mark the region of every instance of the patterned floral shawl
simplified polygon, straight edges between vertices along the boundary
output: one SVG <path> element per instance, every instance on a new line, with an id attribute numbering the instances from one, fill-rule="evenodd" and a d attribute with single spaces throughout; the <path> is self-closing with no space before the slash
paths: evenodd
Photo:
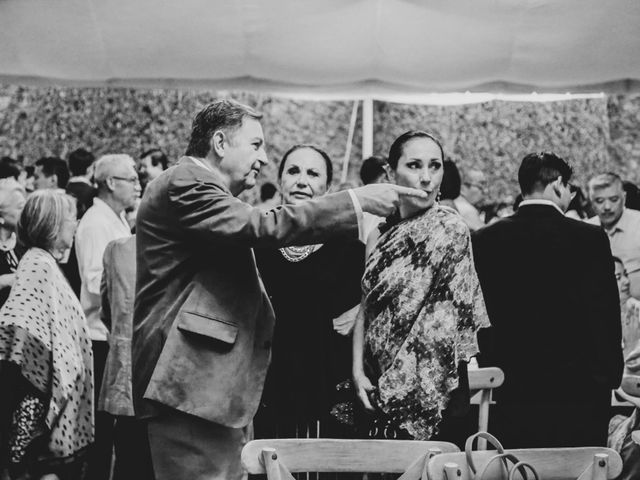
<path id="1" fill-rule="evenodd" d="M 48 453 L 45 457 L 62 458 L 70 457 L 93 442 L 93 387 L 92 352 L 85 319 L 80 304 L 52 256 L 44 250 L 33 248 L 26 252 L 19 264 L 14 284 L 9 297 L 0 311 L 0 360 L 11 362 L 19 367 L 23 377 L 47 398 L 45 419 L 48 430 Z"/>
<path id="2" fill-rule="evenodd" d="M 415 439 L 428 439 L 435 431 L 449 400 L 449 393 L 458 386 L 457 366 L 459 361 L 467 361 L 478 352 L 475 332 L 478 328 L 489 325 L 484 301 L 473 262 L 469 230 L 459 215 L 447 207 L 435 206 L 422 215 L 399 222 L 381 235 L 375 249 L 368 258 L 363 279 L 365 326 L 365 363 L 372 380 L 377 380 L 377 404 L 393 423 L 404 429 Z"/>

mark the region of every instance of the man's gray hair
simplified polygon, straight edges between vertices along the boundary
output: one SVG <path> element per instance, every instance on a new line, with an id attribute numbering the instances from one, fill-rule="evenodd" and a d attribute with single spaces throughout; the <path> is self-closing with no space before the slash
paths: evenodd
<path id="1" fill-rule="evenodd" d="M 597 175 L 591 178 L 588 183 L 588 189 L 589 195 L 594 191 L 616 185 L 618 186 L 620 190 L 623 190 L 623 182 L 620 176 L 615 173 L 611 172 L 605 172 Z"/>
<path id="2" fill-rule="evenodd" d="M 108 154 L 100 157 L 95 164 L 94 175 L 94 179 L 95 183 L 101 184 L 105 182 L 107 178 L 114 175 L 114 171 L 119 167 L 124 166 L 135 166 L 135 162 L 132 157 L 126 154 Z"/>
<path id="3" fill-rule="evenodd" d="M 192 128 L 190 140 L 185 155 L 204 158 L 209 154 L 211 148 L 210 143 L 214 133 L 218 130 L 223 130 L 228 134 L 233 133 L 242 123 L 246 117 L 256 120 L 263 118 L 261 113 L 250 107 L 230 99 L 224 99 L 222 100 L 217 100 L 204 107 L 195 117 L 192 124 Z"/>

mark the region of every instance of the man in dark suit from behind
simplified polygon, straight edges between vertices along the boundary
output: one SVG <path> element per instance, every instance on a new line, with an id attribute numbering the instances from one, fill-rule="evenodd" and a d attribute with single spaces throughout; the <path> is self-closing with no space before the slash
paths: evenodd
<path id="1" fill-rule="evenodd" d="M 66 193 L 72 196 L 76 199 L 77 211 L 77 219 L 81 219 L 85 212 L 92 206 L 95 193 L 95 189 L 89 177 L 92 176 L 88 171 L 96 159 L 93 154 L 85 149 L 79 148 L 70 153 L 68 159 L 68 166 L 72 176 L 66 184 Z M 62 266 L 62 268 L 77 297 L 80 298 L 81 282 L 74 243 L 71 248 L 68 262 Z"/>
<path id="2" fill-rule="evenodd" d="M 93 204 L 93 199 L 96 193 L 91 180 L 92 173 L 90 173 L 91 168 L 95 160 L 95 156 L 90 152 L 84 149 L 80 148 L 70 153 L 68 159 L 68 164 L 71 176 L 66 186 L 66 192 L 77 199 L 77 205 L 78 219 L 82 218 L 84 214 Z"/>
<path id="3" fill-rule="evenodd" d="M 472 236 L 475 261 L 492 327 L 479 333 L 480 366 L 498 365 L 505 373 L 505 384 L 495 393 L 496 405 L 492 412 L 492 430 L 507 448 L 606 445 L 611 395 L 610 390 L 619 386 L 623 369 L 620 314 L 613 260 L 606 233 L 590 225 L 564 216 L 572 196 L 568 185 L 573 170 L 564 160 L 551 153 L 527 154 L 519 168 L 518 178 L 524 200 L 515 214 L 477 231 Z"/>

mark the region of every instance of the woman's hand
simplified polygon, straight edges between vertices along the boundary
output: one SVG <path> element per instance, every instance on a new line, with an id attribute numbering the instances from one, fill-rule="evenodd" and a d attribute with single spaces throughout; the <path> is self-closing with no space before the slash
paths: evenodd
<path id="1" fill-rule="evenodd" d="M 354 385 L 357 395 L 364 407 L 368 410 L 373 411 L 374 409 L 369 399 L 368 393 L 374 390 L 374 387 L 368 378 L 363 371 L 356 371 L 353 375 Z"/>
<path id="2" fill-rule="evenodd" d="M 40 477 L 40 480 L 59 480 L 59 477 L 55 474 L 49 473 L 51 474 L 45 474 L 44 476 Z"/>
<path id="3" fill-rule="evenodd" d="M 341 335 L 346 336 L 350 334 L 353 328 L 360 304 L 345 312 L 333 320 L 333 327 L 336 332 Z"/>

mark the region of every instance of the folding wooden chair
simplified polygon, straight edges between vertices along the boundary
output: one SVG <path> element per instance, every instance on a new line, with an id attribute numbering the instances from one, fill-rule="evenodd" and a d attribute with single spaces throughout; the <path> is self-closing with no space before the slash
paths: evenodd
<path id="1" fill-rule="evenodd" d="M 268 480 L 293 480 L 291 473 L 300 472 L 332 472 L 403 473 L 401 480 L 419 480 L 425 471 L 427 462 L 430 457 L 443 452 L 459 452 L 458 447 L 452 443 L 435 441 L 389 440 L 298 439 L 264 439 L 252 441 L 246 444 L 242 451 L 242 462 L 245 469 L 249 474 L 266 474 Z"/>
<path id="2" fill-rule="evenodd" d="M 505 450 L 506 453 L 513 454 L 519 461 L 531 464 L 537 471 L 542 480 L 603 480 L 616 478 L 622 472 L 622 461 L 618 453 L 611 449 L 603 447 L 578 447 L 580 448 L 524 449 Z M 430 458 L 427 467 L 427 480 L 473 480 L 476 474 L 470 469 L 464 452 L 459 453 L 445 453 Z M 497 461 L 488 467 L 482 480 L 502 480 L 506 478 L 504 466 L 501 462 Z M 474 451 L 471 455 L 477 472 L 481 471 L 491 458 L 496 455 L 497 451 Z M 515 478 L 522 478 L 519 474 Z"/>
<path id="3" fill-rule="evenodd" d="M 489 410 L 492 398 L 492 391 L 503 384 L 505 378 L 502 369 L 495 367 L 487 367 L 489 368 L 468 369 L 469 385 L 472 398 L 472 403 L 478 403 L 479 409 L 478 431 L 488 431 L 489 415 Z M 486 449 L 487 444 L 485 439 L 482 438 L 478 440 L 478 448 L 482 450 Z"/>

